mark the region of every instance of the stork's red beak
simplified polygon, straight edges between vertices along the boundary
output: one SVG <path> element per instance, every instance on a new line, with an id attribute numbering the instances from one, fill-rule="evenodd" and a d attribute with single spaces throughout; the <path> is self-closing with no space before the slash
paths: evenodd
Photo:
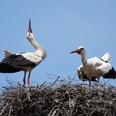
<path id="1" fill-rule="evenodd" d="M 28 32 L 29 32 L 33 33 L 31 27 L 31 19 L 29 19 L 29 23 Z"/>
<path id="2" fill-rule="evenodd" d="M 73 54 L 71 53 L 76 53 L 80 54 L 80 52 L 81 54 L 80 49 L 77 49 L 69 53 Z"/>

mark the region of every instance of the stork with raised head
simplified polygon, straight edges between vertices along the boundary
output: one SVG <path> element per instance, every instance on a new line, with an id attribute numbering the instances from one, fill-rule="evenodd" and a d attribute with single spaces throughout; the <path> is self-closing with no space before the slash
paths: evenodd
<path id="1" fill-rule="evenodd" d="M 24 71 L 24 76 L 23 80 L 25 86 L 26 83 L 26 73 L 29 72 L 28 74 L 28 78 L 27 83 L 28 81 L 28 86 L 30 86 L 30 78 L 31 72 L 36 66 L 40 64 L 42 60 L 46 58 L 47 54 L 45 49 L 40 45 L 38 43 L 34 37 L 34 35 L 32 31 L 31 24 L 31 20 L 29 20 L 29 23 L 28 32 L 26 36 L 29 41 L 34 47 L 36 50 L 33 52 L 27 52 L 19 54 L 14 54 L 6 50 L 4 50 L 5 57 L 2 61 L 1 63 L 0 61 L 0 72 L 3 73 L 13 73 L 21 71 Z"/>
<path id="2" fill-rule="evenodd" d="M 89 80 L 89 86 L 91 86 L 91 81 L 97 82 L 96 78 L 97 79 L 99 80 L 100 76 L 102 76 L 104 78 L 115 79 L 116 77 L 116 72 L 112 66 L 108 61 L 109 61 L 110 57 L 109 53 L 107 53 L 100 58 L 95 57 L 88 59 L 87 60 L 86 53 L 84 47 L 80 46 L 82 47 L 80 47 L 77 49 L 69 53 L 77 53 L 81 55 L 82 65 L 79 66 L 77 70 L 77 71 L 79 78 L 80 79 L 84 81 L 85 80 Z"/>

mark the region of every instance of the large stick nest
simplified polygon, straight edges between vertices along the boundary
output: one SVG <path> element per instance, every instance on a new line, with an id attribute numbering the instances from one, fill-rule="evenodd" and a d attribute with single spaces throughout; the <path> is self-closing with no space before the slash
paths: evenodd
<path id="1" fill-rule="evenodd" d="M 90 87 L 87 86 L 82 84 L 72 84 L 70 83 L 58 84 L 58 77 L 56 81 L 51 84 L 46 84 L 44 83 L 35 87 L 24 87 L 19 84 L 15 85 L 11 85 L 7 87 L 4 87 L 4 89 L 1 95 L 0 100 L 0 116 L 116 116 L 116 87 L 111 86 L 107 85 L 102 85 Z M 57 87 L 56 85 L 57 82 Z"/>

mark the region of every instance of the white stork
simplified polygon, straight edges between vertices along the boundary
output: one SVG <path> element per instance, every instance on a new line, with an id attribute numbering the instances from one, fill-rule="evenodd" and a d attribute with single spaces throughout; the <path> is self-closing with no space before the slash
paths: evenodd
<path id="1" fill-rule="evenodd" d="M 34 47 L 36 50 L 33 52 L 29 52 L 18 54 L 14 54 L 6 50 L 4 50 L 5 56 L 5 57 L 2 61 L 1 63 L 0 61 L 0 72 L 3 73 L 13 73 L 21 71 L 24 71 L 24 76 L 23 80 L 25 86 L 26 83 L 26 73 L 29 72 L 28 74 L 28 78 L 27 83 L 28 81 L 28 86 L 30 86 L 30 78 L 31 72 L 36 66 L 40 64 L 42 60 L 46 58 L 47 54 L 45 49 L 37 43 L 37 42 L 34 37 L 34 35 L 31 28 L 31 20 L 29 20 L 29 23 L 28 32 L 26 36 L 29 41 Z"/>
<path id="2" fill-rule="evenodd" d="M 89 86 L 91 86 L 91 81 L 97 82 L 96 77 L 99 81 L 100 76 L 102 76 L 104 78 L 110 78 L 115 79 L 116 77 L 116 72 L 112 66 L 108 61 L 109 61 L 110 57 L 109 53 L 107 53 L 100 58 L 95 57 L 88 59 L 86 58 L 86 54 L 85 50 L 82 46 L 77 49 L 69 53 L 77 53 L 81 55 L 82 65 L 79 66 L 77 70 L 78 75 L 80 80 L 89 80 Z"/>

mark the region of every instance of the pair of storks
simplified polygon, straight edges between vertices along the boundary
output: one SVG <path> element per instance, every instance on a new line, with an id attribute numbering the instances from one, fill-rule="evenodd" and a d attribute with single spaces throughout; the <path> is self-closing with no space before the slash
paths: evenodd
<path id="1" fill-rule="evenodd" d="M 29 41 L 34 47 L 37 50 L 33 52 L 29 52 L 18 54 L 14 54 L 6 50 L 4 50 L 5 57 L 0 64 L 0 72 L 3 73 L 13 73 L 21 71 L 24 71 L 24 76 L 23 80 L 24 86 L 26 83 L 26 73 L 29 72 L 28 74 L 28 78 L 27 82 L 29 87 L 30 85 L 30 76 L 31 72 L 36 66 L 40 64 L 42 60 L 46 58 L 47 54 L 46 50 L 40 45 L 39 45 L 34 37 L 34 35 L 32 31 L 31 24 L 31 20 L 29 20 L 29 24 L 27 36 L 26 36 Z M 116 77 L 116 73 L 114 69 L 110 63 L 109 62 L 110 57 L 109 53 L 107 53 L 101 58 L 94 57 L 89 59 L 86 58 L 86 55 L 84 47 L 79 47 L 79 48 L 71 52 L 72 53 L 77 53 L 81 55 L 82 63 L 82 64 L 77 70 L 77 71 L 79 78 L 80 79 L 84 81 L 85 80 L 89 80 L 89 81 L 91 85 L 91 81 L 97 82 L 101 76 L 104 78 L 110 78 L 115 79 Z M 97 78 L 98 80 L 96 80 Z"/>

